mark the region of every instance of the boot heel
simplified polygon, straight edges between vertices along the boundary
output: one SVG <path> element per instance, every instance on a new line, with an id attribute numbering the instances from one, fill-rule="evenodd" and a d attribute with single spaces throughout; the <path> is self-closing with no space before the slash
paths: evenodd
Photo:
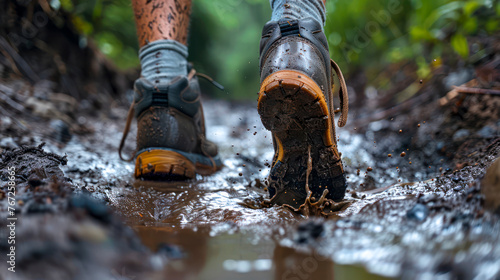
<path id="1" fill-rule="evenodd" d="M 157 149 L 152 149 L 147 151 L 146 151 L 139 154 L 136 159 L 135 170 L 135 176 L 145 178 L 166 178 L 170 177 L 174 178 L 194 178 L 196 169 L 194 164 L 188 159 L 182 155 L 173 151 Z"/>
<path id="2" fill-rule="evenodd" d="M 333 145 L 334 141 L 331 131 L 333 129 L 330 125 L 329 119 L 328 106 L 323 93 L 317 84 L 308 76 L 300 72 L 292 70 L 282 70 L 269 75 L 261 84 L 258 101 L 258 111 L 264 126 L 270 131 L 275 132 L 294 130 L 323 131 L 323 144 L 328 147 Z"/>

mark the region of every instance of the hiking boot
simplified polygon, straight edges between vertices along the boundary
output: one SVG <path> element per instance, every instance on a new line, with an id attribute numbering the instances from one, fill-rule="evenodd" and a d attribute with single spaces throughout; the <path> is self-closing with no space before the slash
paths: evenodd
<path id="1" fill-rule="evenodd" d="M 137 119 L 137 145 L 135 155 L 135 177 L 153 180 L 177 180 L 194 178 L 196 174 L 209 175 L 220 169 L 222 165 L 216 144 L 206 139 L 204 117 L 200 98 L 201 94 L 196 72 L 190 64 L 188 76 L 178 76 L 169 83 L 158 83 L 154 84 L 144 78 L 137 79 L 134 86 L 135 97 L 130 109 L 124 134 L 120 146 L 119 152 L 122 159 L 121 151 L 131 123 L 133 116 Z"/>
<path id="2" fill-rule="evenodd" d="M 319 23 L 311 18 L 296 20 L 285 20 L 269 22 L 264 26 L 260 46 L 260 62 L 261 84 L 258 101 L 258 111 L 265 127 L 272 132 L 275 154 L 270 172 L 268 189 L 271 197 L 271 201 L 277 204 L 286 204 L 297 209 L 306 199 L 311 191 L 311 201 L 318 201 L 327 189 L 326 198 L 336 201 L 342 200 L 345 194 L 346 182 L 342 163 L 337 147 L 335 132 L 333 95 L 334 91 L 334 76 L 337 75 L 339 82 L 338 88 L 341 106 L 341 114 L 338 126 L 344 126 L 347 120 L 348 102 L 346 85 L 341 72 L 336 63 L 330 59 L 327 40 Z"/>

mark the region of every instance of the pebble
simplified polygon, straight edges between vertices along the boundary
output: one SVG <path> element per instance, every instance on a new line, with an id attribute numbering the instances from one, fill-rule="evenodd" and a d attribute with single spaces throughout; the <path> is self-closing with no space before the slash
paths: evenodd
<path id="1" fill-rule="evenodd" d="M 465 129 L 461 129 L 457 131 L 456 131 L 452 137 L 453 141 L 459 141 L 464 139 L 468 137 L 470 134 L 469 130 Z"/>
<path id="2" fill-rule="evenodd" d="M 423 204 L 417 203 L 413 208 L 408 211 L 406 215 L 408 219 L 415 220 L 421 222 L 425 220 L 428 217 L 429 213 L 429 209 Z"/>
<path id="3" fill-rule="evenodd" d="M 12 137 L 2 137 L 2 139 L 0 139 L 0 147 L 5 148 L 14 149 L 19 147 Z"/>
<path id="4" fill-rule="evenodd" d="M 185 257 L 185 254 L 180 247 L 175 245 L 163 243 L 159 243 L 157 251 L 157 254 L 161 255 L 169 259 L 181 259 Z"/>
<path id="5" fill-rule="evenodd" d="M 67 143 L 72 137 L 69 127 L 66 123 L 61 120 L 53 120 L 50 122 L 50 126 L 53 130 L 53 135 L 52 135 L 55 139 L 57 141 L 61 143 Z"/>
<path id="6" fill-rule="evenodd" d="M 84 209 L 93 217 L 104 222 L 109 222 L 111 219 L 111 215 L 109 210 L 107 206 L 92 198 L 86 195 L 74 195 L 70 200 L 70 206 L 74 208 L 79 208 Z"/>
<path id="7" fill-rule="evenodd" d="M 316 239 L 320 237 L 323 233 L 324 231 L 324 227 L 322 223 L 317 221 L 311 221 L 302 224 L 298 227 L 295 238 L 296 242 L 300 244 L 303 244 Z"/>

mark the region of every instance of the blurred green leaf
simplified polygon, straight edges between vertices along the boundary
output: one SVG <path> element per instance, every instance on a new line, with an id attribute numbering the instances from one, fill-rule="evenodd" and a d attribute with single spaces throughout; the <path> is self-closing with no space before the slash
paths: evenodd
<path id="1" fill-rule="evenodd" d="M 416 61 L 418 67 L 417 74 L 420 77 L 418 78 L 424 79 L 430 75 L 431 71 L 431 69 L 429 65 L 425 60 L 423 57 L 418 57 L 417 56 Z"/>
<path id="2" fill-rule="evenodd" d="M 432 12 L 425 21 L 424 24 L 424 28 L 430 28 L 439 20 L 444 18 L 453 19 L 457 19 L 459 14 L 455 12 L 464 6 L 464 2 L 462 1 L 453 1 L 451 2 L 438 7 L 432 11 Z"/>
<path id="3" fill-rule="evenodd" d="M 92 33 L 93 29 L 93 28 L 92 24 L 86 21 L 82 18 L 78 16 L 73 16 L 72 18 L 72 22 L 75 27 L 81 34 L 88 35 Z"/>
<path id="4" fill-rule="evenodd" d="M 477 31 L 478 23 L 476 18 L 474 17 L 470 17 L 466 19 L 463 24 L 463 28 L 466 34 L 472 34 L 476 32 Z"/>
<path id="5" fill-rule="evenodd" d="M 73 2 L 70 0 L 61 0 L 60 2 L 60 6 L 66 11 L 70 12 L 73 11 L 74 5 L 73 7 Z"/>
<path id="6" fill-rule="evenodd" d="M 469 55 L 469 49 L 468 45 L 467 40 L 462 34 L 458 33 L 454 35 L 453 35 L 451 39 L 451 44 L 456 53 L 460 55 L 464 59 L 468 57 Z"/>
<path id="7" fill-rule="evenodd" d="M 422 27 L 416 26 L 415 26 L 411 28 L 410 32 L 412 39 L 417 40 L 430 40 L 434 39 L 434 37 L 429 30 Z"/>
<path id="8" fill-rule="evenodd" d="M 469 17 L 480 7 L 480 3 L 477 1 L 470 1 L 466 3 L 465 2 L 464 8 L 464 12 L 465 16 Z"/>
<path id="9" fill-rule="evenodd" d="M 500 20 L 498 19 L 491 19 L 487 21 L 485 28 L 487 32 L 491 34 L 495 32 L 495 31 L 498 32 L 500 25 Z"/>

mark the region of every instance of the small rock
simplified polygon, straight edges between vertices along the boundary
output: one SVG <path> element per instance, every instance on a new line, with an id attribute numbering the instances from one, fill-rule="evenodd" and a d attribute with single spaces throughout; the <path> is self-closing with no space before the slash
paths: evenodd
<path id="1" fill-rule="evenodd" d="M 163 243 L 160 243 L 157 248 L 157 254 L 158 254 L 165 257 L 169 259 L 181 259 L 185 257 L 185 255 L 181 248 L 175 245 Z"/>
<path id="2" fill-rule="evenodd" d="M 324 230 L 324 226 L 321 222 L 315 221 L 310 221 L 299 225 L 299 226 L 297 230 L 295 239 L 297 243 L 302 244 L 307 243 L 318 238 L 323 234 Z"/>
<path id="3" fill-rule="evenodd" d="M 0 140 L 0 147 L 4 148 L 13 149 L 17 148 L 19 147 L 15 141 L 14 141 L 12 137 L 5 137 Z"/>
<path id="4" fill-rule="evenodd" d="M 82 223 L 76 224 L 72 230 L 72 234 L 82 240 L 91 241 L 89 242 L 99 243 L 103 242 L 107 239 L 107 235 L 104 228 L 95 223 L 89 222 L 87 221 Z"/>
<path id="5" fill-rule="evenodd" d="M 477 132 L 477 134 L 479 137 L 486 138 L 494 137 L 496 133 L 496 129 L 490 126 L 485 126 Z"/>
<path id="6" fill-rule="evenodd" d="M 408 211 L 406 215 L 408 219 L 416 220 L 417 221 L 421 222 L 425 220 L 428 216 L 429 214 L 429 210 L 425 205 L 418 203 L 413 207 L 413 208 Z"/>
<path id="7" fill-rule="evenodd" d="M 469 136 L 470 134 L 469 130 L 465 129 L 460 129 L 454 133 L 453 138 L 452 136 L 453 141 L 458 141 L 463 140 Z"/>
<path id="8" fill-rule="evenodd" d="M 60 120 L 54 120 L 50 122 L 50 126 L 53 130 L 54 134 L 52 135 L 55 139 L 57 141 L 61 143 L 67 143 L 72 137 L 69 127 L 66 123 Z"/>
<path id="9" fill-rule="evenodd" d="M 70 206 L 74 208 L 79 208 L 84 209 L 93 217 L 101 221 L 105 222 L 109 222 L 111 219 L 111 215 L 109 210 L 107 206 L 90 197 L 86 195 L 76 195 L 70 198 Z"/>

